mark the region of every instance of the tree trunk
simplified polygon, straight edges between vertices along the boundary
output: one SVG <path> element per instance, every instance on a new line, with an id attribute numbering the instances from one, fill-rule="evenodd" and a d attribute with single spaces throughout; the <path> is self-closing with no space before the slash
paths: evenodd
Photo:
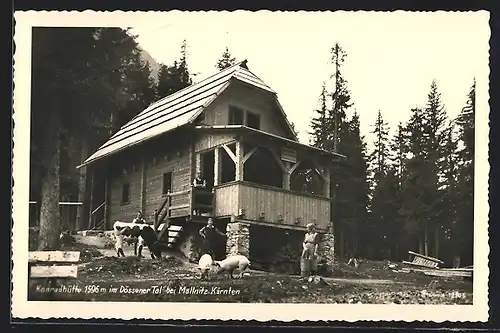
<path id="1" fill-rule="evenodd" d="M 340 232 L 340 259 L 343 260 L 344 256 L 345 243 L 344 242 L 344 233 L 342 229 Z"/>
<path id="2" fill-rule="evenodd" d="M 439 258 L 439 243 L 440 235 L 439 230 L 440 232 L 439 224 L 436 228 L 434 236 L 435 236 L 434 241 L 435 241 L 434 248 L 434 256 L 435 258 Z"/>
<path id="3" fill-rule="evenodd" d="M 427 227 L 424 227 L 424 255 L 428 256 L 429 255 L 428 250 L 428 231 Z"/>
<path id="4" fill-rule="evenodd" d="M 51 124 L 50 128 L 43 137 L 44 141 L 43 159 L 44 173 L 41 182 L 40 227 L 39 236 L 39 250 L 48 250 L 57 249 L 59 244 L 60 226 L 59 200 L 60 190 L 60 180 L 59 176 L 60 158 L 60 129 L 58 120 L 58 116 L 56 112 L 51 112 L 52 119 L 48 119 L 48 124 Z"/>
<path id="5" fill-rule="evenodd" d="M 86 174 L 87 168 L 83 167 L 79 169 L 78 190 L 78 201 L 83 203 L 78 207 L 77 211 L 76 224 L 79 230 L 85 229 L 88 222 L 88 194 L 86 190 L 87 188 L 87 179 Z M 86 159 L 88 150 L 88 146 L 86 140 L 82 138 L 81 144 L 80 163 Z"/>

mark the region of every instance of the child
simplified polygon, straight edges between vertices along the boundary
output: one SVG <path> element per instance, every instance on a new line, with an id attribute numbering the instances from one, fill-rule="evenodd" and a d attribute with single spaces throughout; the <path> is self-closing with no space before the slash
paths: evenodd
<path id="1" fill-rule="evenodd" d="M 125 232 L 126 228 L 118 226 L 116 226 L 115 229 L 115 237 L 116 239 L 115 248 L 117 252 L 117 256 L 120 257 L 120 255 L 123 257 L 125 257 L 122 247 L 123 245 L 124 234 L 123 233 Z"/>

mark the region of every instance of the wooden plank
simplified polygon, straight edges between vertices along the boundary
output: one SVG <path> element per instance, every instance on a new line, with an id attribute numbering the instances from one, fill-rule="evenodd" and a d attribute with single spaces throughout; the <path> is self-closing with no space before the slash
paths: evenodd
<path id="1" fill-rule="evenodd" d="M 128 227 L 132 229 L 132 228 L 137 227 L 141 230 L 145 227 L 149 227 L 151 228 L 155 227 L 151 224 L 140 224 L 136 223 L 128 222 L 115 221 L 114 226 L 113 224 L 113 229 L 117 226 L 124 227 Z"/>
<path id="2" fill-rule="evenodd" d="M 444 262 L 436 258 L 431 257 L 420 254 L 412 251 L 408 251 L 409 254 L 422 258 L 430 260 L 434 262 L 441 263 L 439 264 L 444 264 Z"/>
<path id="3" fill-rule="evenodd" d="M 188 204 L 181 204 L 183 205 L 170 206 L 169 209 L 171 210 L 182 209 L 189 208 L 190 205 Z"/>
<path id="4" fill-rule="evenodd" d="M 80 252 L 76 251 L 32 251 L 28 253 L 28 258 L 30 262 L 40 262 L 38 261 L 47 262 L 78 262 L 80 258 Z"/>
<path id="5" fill-rule="evenodd" d="M 169 227 L 169 231 L 176 231 L 180 232 L 182 229 L 182 227 L 177 225 L 170 225 Z M 159 232 L 165 225 L 165 223 L 163 223 L 159 225 L 158 230 Z"/>
<path id="6" fill-rule="evenodd" d="M 418 267 L 429 268 L 430 268 L 430 267 L 414 262 L 404 261 L 401 263 L 406 264 L 412 266 Z"/>
<path id="7" fill-rule="evenodd" d="M 174 238 L 176 238 L 180 236 L 180 232 L 178 231 L 173 231 L 169 230 L 168 232 L 168 236 Z"/>
<path id="8" fill-rule="evenodd" d="M 454 271 L 450 269 L 437 269 L 415 268 L 403 268 L 402 271 L 405 272 L 411 272 L 409 271 L 419 272 L 429 276 L 444 277 L 466 277 L 464 278 L 472 277 L 472 271 Z"/>
<path id="9" fill-rule="evenodd" d="M 71 266 L 31 266 L 31 272 L 30 277 L 33 278 L 77 278 L 77 268 L 76 264 Z"/>

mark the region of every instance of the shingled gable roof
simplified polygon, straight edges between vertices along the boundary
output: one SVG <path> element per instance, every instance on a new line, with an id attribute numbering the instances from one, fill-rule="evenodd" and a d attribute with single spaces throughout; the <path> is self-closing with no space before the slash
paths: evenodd
<path id="1" fill-rule="evenodd" d="M 152 104 L 123 126 L 113 135 L 94 153 L 83 162 L 79 167 L 89 164 L 105 156 L 113 154 L 126 148 L 188 124 L 192 124 L 201 112 L 206 108 L 228 87 L 232 80 L 237 80 L 266 91 L 274 95 L 277 106 L 284 118 L 287 126 L 294 139 L 297 139 L 276 96 L 276 93 L 259 78 L 247 69 L 247 59 L 199 82 L 187 87 Z"/>

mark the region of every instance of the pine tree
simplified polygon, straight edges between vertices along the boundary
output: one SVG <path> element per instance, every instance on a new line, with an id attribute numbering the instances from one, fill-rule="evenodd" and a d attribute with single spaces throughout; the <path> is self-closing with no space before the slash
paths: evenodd
<path id="1" fill-rule="evenodd" d="M 424 122 L 422 109 L 418 108 L 411 109 L 412 114 L 404 129 L 408 135 L 408 157 L 405 167 L 405 172 L 402 184 L 402 202 L 400 212 L 401 216 L 404 220 L 404 228 L 405 232 L 408 236 L 407 245 L 410 251 L 413 247 L 411 243 L 413 239 L 417 240 L 420 254 L 424 251 L 424 240 L 422 236 L 423 226 L 426 222 L 427 214 L 425 205 L 423 201 L 425 196 L 425 190 L 423 186 L 426 172 L 425 167 Z"/>
<path id="2" fill-rule="evenodd" d="M 331 128 L 329 125 L 331 122 L 328 116 L 329 116 L 327 106 L 327 94 L 325 83 L 323 83 L 322 89 L 319 100 L 319 108 L 314 111 L 316 116 L 312 118 L 310 126 L 312 130 L 309 134 L 311 137 L 312 145 L 319 148 L 326 149 L 329 147 L 328 141 L 331 139 L 329 135 Z"/>
<path id="3" fill-rule="evenodd" d="M 184 38 L 182 45 L 181 46 L 181 51 L 180 62 L 178 67 L 178 71 L 180 79 L 180 82 L 186 87 L 192 84 L 192 79 L 190 78 L 190 74 L 188 69 L 187 60 L 188 53 L 187 49 L 188 47 L 187 42 Z"/>
<path id="4" fill-rule="evenodd" d="M 192 84 L 192 80 L 190 77 L 187 61 L 188 52 L 187 51 L 188 46 L 186 40 L 184 40 L 181 46 L 180 57 L 179 61 L 175 60 L 172 66 L 168 66 L 163 64 L 160 67 L 158 74 L 158 80 L 157 93 L 159 98 L 163 98 L 172 94 Z"/>
<path id="5" fill-rule="evenodd" d="M 398 176 L 400 187 L 404 178 L 406 159 L 407 161 L 407 155 L 409 151 L 407 133 L 404 127 L 400 121 L 399 123 L 396 132 L 390 143 L 390 148 L 392 153 L 390 157 L 390 162 L 391 166 L 395 169 L 396 175 Z"/>
<path id="6" fill-rule="evenodd" d="M 426 162 L 425 164 L 427 177 L 425 180 L 426 195 L 424 200 L 428 210 L 428 214 L 424 227 L 425 253 L 429 255 L 430 251 L 429 235 L 433 233 L 435 241 L 432 247 L 434 256 L 438 255 L 439 239 L 441 238 L 443 207 L 446 192 L 443 188 L 443 179 L 446 179 L 443 172 L 447 151 L 444 151 L 446 138 L 446 125 L 447 115 L 441 101 L 441 97 L 435 79 L 431 84 L 427 105 L 424 111 L 424 135 Z"/>
<path id="7" fill-rule="evenodd" d="M 219 71 L 221 71 L 235 64 L 236 64 L 236 58 L 232 57 L 228 49 L 228 47 L 226 47 L 224 52 L 222 53 L 221 58 L 217 60 L 215 67 L 219 69 Z"/>
<path id="8" fill-rule="evenodd" d="M 374 185 L 376 186 L 380 178 L 384 177 L 387 170 L 389 159 L 389 130 L 388 123 L 384 121 L 381 113 L 379 109 L 372 134 L 375 134 L 374 150 L 370 155 L 369 160 L 372 164 L 372 169 L 374 176 Z"/>
<path id="9" fill-rule="evenodd" d="M 389 130 L 388 125 L 383 119 L 379 109 L 372 134 L 375 134 L 374 150 L 369 157 L 369 161 L 371 164 L 370 172 L 373 178 L 372 185 L 372 192 L 370 204 L 371 216 L 369 230 L 373 231 L 372 236 L 370 240 L 371 250 L 375 252 L 380 258 L 384 257 L 385 247 L 387 247 L 388 242 L 393 240 L 390 237 L 389 222 L 391 218 L 387 216 L 387 199 L 388 191 L 386 187 L 386 178 L 388 169 L 389 155 L 389 144 L 388 140 Z"/>
<path id="10" fill-rule="evenodd" d="M 360 128 L 359 115 L 355 111 L 352 117 L 348 124 L 348 132 L 344 139 L 344 143 L 345 153 L 347 157 L 347 164 L 343 169 L 342 174 L 345 178 L 339 180 L 337 200 L 338 200 L 338 217 L 337 222 L 341 221 L 342 230 L 348 247 L 348 252 L 354 255 L 358 255 L 363 250 L 357 247 L 360 243 L 361 232 L 368 220 L 368 215 L 367 210 L 369 197 L 368 170 L 366 144 L 360 133 Z"/>
<path id="11" fill-rule="evenodd" d="M 435 250 L 434 255 L 443 259 L 448 259 L 444 261 L 452 262 L 452 253 L 454 250 L 453 240 L 448 239 L 455 234 L 458 215 L 456 210 L 459 208 L 457 180 L 458 181 L 457 173 L 458 169 L 457 141 L 454 135 L 454 125 L 451 121 L 444 133 L 445 139 L 443 150 L 444 156 L 443 165 L 443 175 L 441 192 L 443 192 L 444 196 L 442 204 L 442 211 L 440 215 L 441 225 L 441 229 L 439 234 L 435 234 Z M 448 245 L 445 247 L 452 250 L 447 253 L 441 254 L 440 249 L 440 245 L 443 241 Z"/>
<path id="12" fill-rule="evenodd" d="M 458 177 L 457 181 L 458 195 L 457 199 L 460 204 L 457 210 L 457 225 L 455 231 L 452 235 L 454 246 L 454 255 L 460 258 L 461 265 L 469 265 L 473 263 L 474 206 L 474 170 L 475 134 L 475 121 L 476 97 L 476 82 L 474 78 L 473 84 L 469 93 L 467 102 L 457 119 L 459 130 L 459 142 L 461 147 L 458 151 L 459 162 L 457 171 Z"/>
<path id="13" fill-rule="evenodd" d="M 330 140 L 333 144 L 333 151 L 341 152 L 342 142 L 348 131 L 348 123 L 346 120 L 347 115 L 346 114 L 347 109 L 352 106 L 350 93 L 347 87 L 347 82 L 340 71 L 347 56 L 347 54 L 339 44 L 335 43 L 331 50 L 331 61 L 334 66 L 334 73 L 332 77 L 334 80 L 334 88 L 331 94 L 332 102 L 332 107 L 330 111 L 329 119 L 328 123 L 333 127 Z"/>

